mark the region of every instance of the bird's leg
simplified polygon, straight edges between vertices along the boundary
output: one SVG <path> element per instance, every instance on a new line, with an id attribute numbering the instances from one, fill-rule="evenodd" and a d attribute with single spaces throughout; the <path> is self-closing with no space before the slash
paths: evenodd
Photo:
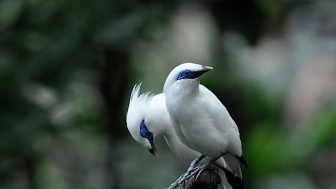
<path id="1" fill-rule="evenodd" d="M 189 177 L 188 175 L 188 178 L 196 174 L 197 173 L 196 177 L 195 178 L 196 181 L 201 174 L 202 173 L 212 164 L 215 162 L 221 157 L 227 153 L 226 151 L 225 153 L 224 153 L 217 157 L 213 158 L 209 161 L 203 164 L 196 168 L 196 170 L 191 173 Z"/>
<path id="2" fill-rule="evenodd" d="M 205 155 L 202 155 L 200 156 L 196 159 L 192 161 L 190 165 L 186 174 L 189 175 L 187 174 L 191 174 L 190 173 L 201 160 L 205 158 Z"/>
<path id="3" fill-rule="evenodd" d="M 191 162 L 191 163 L 186 173 L 182 175 L 177 179 L 175 183 L 177 184 L 181 183 L 187 179 L 188 177 L 189 179 L 189 175 L 195 168 L 200 161 L 205 158 L 205 155 L 202 155 L 200 156 Z"/>

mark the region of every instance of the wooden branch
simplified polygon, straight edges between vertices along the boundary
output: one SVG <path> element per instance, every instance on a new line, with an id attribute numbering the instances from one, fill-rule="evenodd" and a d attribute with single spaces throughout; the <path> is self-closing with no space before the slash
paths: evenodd
<path id="1" fill-rule="evenodd" d="M 182 182 L 178 182 L 179 180 L 183 175 L 174 183 L 167 189 L 217 189 L 219 184 L 221 183 L 221 179 L 219 175 L 217 174 L 216 169 L 212 170 L 210 169 L 206 169 L 199 177 L 196 181 L 195 179 L 196 175 L 191 177 L 187 179 Z"/>

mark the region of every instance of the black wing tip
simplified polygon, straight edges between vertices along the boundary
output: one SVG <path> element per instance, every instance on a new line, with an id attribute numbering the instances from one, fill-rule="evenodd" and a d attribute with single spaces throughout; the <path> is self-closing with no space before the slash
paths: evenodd
<path id="1" fill-rule="evenodd" d="M 243 184 L 243 180 L 238 177 L 236 177 L 229 171 L 225 169 L 223 169 L 226 174 L 227 180 L 230 185 L 233 189 L 242 189 L 244 188 Z"/>
<path id="2" fill-rule="evenodd" d="M 248 165 L 246 161 L 243 156 L 239 157 L 238 158 L 243 165 L 248 169 Z"/>

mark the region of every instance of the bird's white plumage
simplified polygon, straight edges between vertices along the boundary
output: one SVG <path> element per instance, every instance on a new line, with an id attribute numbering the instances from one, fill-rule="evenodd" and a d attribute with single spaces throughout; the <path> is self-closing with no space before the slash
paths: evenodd
<path id="1" fill-rule="evenodd" d="M 180 140 L 189 147 L 211 158 L 217 157 L 224 153 L 229 152 L 224 157 L 228 166 L 235 174 L 235 176 L 242 177 L 239 161 L 236 157 L 241 157 L 242 153 L 240 137 L 237 125 L 233 120 L 224 106 L 216 96 L 208 89 L 204 86 L 200 84 L 200 77 L 189 79 L 183 79 L 177 80 L 177 78 L 182 71 L 187 69 L 193 71 L 199 71 L 204 70 L 205 67 L 201 65 L 192 63 L 185 63 L 178 66 L 171 71 L 166 80 L 164 87 L 164 93 L 166 97 L 166 106 L 170 116 L 171 122 Z"/>
<path id="2" fill-rule="evenodd" d="M 127 114 L 126 119 L 127 127 L 133 138 L 143 146 L 149 150 L 151 146 L 147 139 L 142 138 L 139 133 L 140 131 L 140 123 L 144 120 L 149 131 L 153 133 L 154 137 L 161 135 L 163 135 L 168 145 L 175 154 L 186 163 L 189 164 L 195 159 L 201 155 L 200 153 L 190 148 L 181 142 L 175 132 L 170 122 L 169 114 L 168 114 L 165 103 L 165 96 L 163 93 L 155 95 L 151 95 L 150 93 L 146 93 L 139 95 L 140 87 L 142 85 L 136 85 L 133 89 Z M 223 185 L 227 188 L 230 189 L 231 187 L 227 181 L 225 171 L 219 170 Z M 223 158 L 222 158 L 215 162 L 218 165 L 223 168 L 226 168 L 226 164 Z M 227 168 L 227 169 L 231 171 L 231 168 Z"/>
<path id="3" fill-rule="evenodd" d="M 151 145 L 147 139 L 140 136 L 140 125 L 141 121 L 148 117 L 147 112 L 142 110 L 147 107 L 148 102 L 153 98 L 153 95 L 150 95 L 150 93 L 146 93 L 139 96 L 139 92 L 141 84 L 139 85 L 134 87 L 131 95 L 130 102 L 126 118 L 127 126 L 128 129 L 133 138 L 138 142 L 143 145 L 146 149 L 150 149 Z"/>
<path id="4" fill-rule="evenodd" d="M 149 149 L 151 146 L 147 139 L 142 138 L 139 133 L 140 133 L 140 123 L 144 120 L 149 131 L 153 133 L 154 138 L 159 135 L 163 135 L 167 143 L 174 153 L 184 161 L 188 164 L 201 155 L 201 154 L 191 149 L 185 145 L 179 140 L 172 127 L 170 123 L 170 118 L 165 106 L 165 97 L 163 93 L 155 95 L 151 95 L 150 93 L 146 93 L 139 95 L 140 85 L 134 87 L 131 97 L 126 120 L 128 129 L 134 139 L 141 144 L 146 148 Z"/>

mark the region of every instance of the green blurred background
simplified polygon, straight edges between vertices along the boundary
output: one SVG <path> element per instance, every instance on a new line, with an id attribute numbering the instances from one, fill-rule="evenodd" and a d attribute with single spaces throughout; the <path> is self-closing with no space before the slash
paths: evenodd
<path id="1" fill-rule="evenodd" d="M 196 1 L 190 0 L 158 1 L 151 0 L 0 0 L 0 189 L 70 189 L 166 188 L 182 174 L 188 167 L 171 152 L 161 137 L 156 138 L 157 148 L 160 156 L 158 160 L 133 140 L 126 128 L 126 114 L 131 90 L 136 83 L 143 82 L 142 92 L 160 93 L 166 77 L 173 68 L 182 62 L 192 62 L 215 67 L 212 71 L 203 76 L 201 82 L 214 92 L 227 108 L 239 127 L 243 145 L 243 153 L 251 168 L 243 170 L 246 189 L 315 188 L 336 189 L 336 1 L 262 0 L 247 1 L 223 0 Z"/>

